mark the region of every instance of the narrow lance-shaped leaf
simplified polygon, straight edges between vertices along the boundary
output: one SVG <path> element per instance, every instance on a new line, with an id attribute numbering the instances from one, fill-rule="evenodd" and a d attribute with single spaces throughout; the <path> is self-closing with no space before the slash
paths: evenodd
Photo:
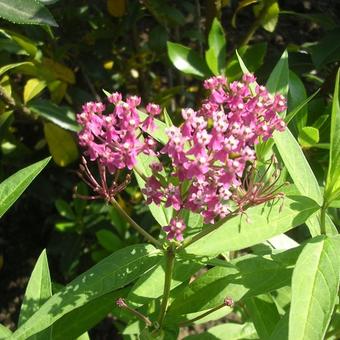
<path id="1" fill-rule="evenodd" d="M 4 326 L 5 325 L 0 324 L 0 340 L 6 339 L 7 338 L 12 334 L 11 330 Z"/>
<path id="2" fill-rule="evenodd" d="M 223 28 L 216 17 L 213 21 L 209 34 L 208 39 L 209 49 L 206 51 L 205 56 L 208 65 L 211 71 L 216 75 L 223 74 L 226 64 L 226 41 Z"/>
<path id="3" fill-rule="evenodd" d="M 59 292 L 55 294 L 12 335 L 9 339 L 22 340 L 26 339 L 50 326 L 55 322 L 65 315 L 106 294 L 121 288 L 134 280 L 154 266 L 157 262 L 160 251 L 156 249 L 151 245 L 140 244 L 127 247 L 116 252 L 109 256 L 75 279 Z"/>
<path id="4" fill-rule="evenodd" d="M 207 264 L 216 266 L 199 277 L 178 294 L 172 304 L 169 310 L 171 316 L 207 310 L 221 304 L 226 296 L 231 297 L 234 301 L 245 300 L 251 297 L 266 293 L 290 284 L 291 277 L 296 260 L 301 251 L 302 247 L 299 247 L 277 254 L 263 256 L 255 255 L 246 255 L 229 262 L 218 259 L 207 260 Z"/>
<path id="5" fill-rule="evenodd" d="M 220 324 L 208 329 L 208 331 L 198 334 L 188 336 L 183 339 L 186 340 L 210 340 L 225 339 L 227 334 L 228 340 L 252 339 L 258 339 L 256 331 L 252 323 L 236 324 L 238 323 L 227 322 L 229 323 Z"/>
<path id="6" fill-rule="evenodd" d="M 48 158 L 33 164 L 25 168 L 20 170 L 5 180 L 0 184 L 0 219 L 3 215 L 20 196 L 29 185 L 42 170 L 46 166 L 50 159 L 50 156 Z"/>
<path id="7" fill-rule="evenodd" d="M 12 22 L 18 24 L 30 24 L 43 25 L 58 26 L 56 22 L 49 11 L 44 5 L 39 2 L 35 0 L 0 0 L 0 17 L 4 19 Z"/>
<path id="8" fill-rule="evenodd" d="M 242 215 L 235 217 L 223 224 L 216 230 L 184 249 L 186 253 L 202 256 L 215 256 L 223 252 L 228 251 L 239 250 L 264 241 L 272 237 L 283 233 L 297 226 L 302 224 L 315 212 L 320 208 L 313 200 L 306 197 L 300 196 L 288 196 L 282 201 L 273 201 L 251 208 L 246 211 L 247 217 Z"/>
<path id="9" fill-rule="evenodd" d="M 340 71 L 339 67 L 337 74 L 335 84 L 332 107 L 331 124 L 330 147 L 329 167 L 328 172 L 326 183 L 325 192 L 325 199 L 328 203 L 340 197 L 340 112 L 339 91 Z"/>
<path id="10" fill-rule="evenodd" d="M 34 99 L 27 105 L 30 110 L 34 113 L 42 117 L 59 126 L 64 129 L 76 132 L 80 131 L 80 127 L 75 120 L 70 118 L 68 114 L 68 108 L 64 107 L 60 107 L 46 100 L 38 99 Z"/>
<path id="11" fill-rule="evenodd" d="M 52 289 L 47 257 L 45 249 L 39 257 L 31 275 L 30 279 L 27 286 L 23 302 L 21 307 L 18 325 L 19 327 L 41 307 L 52 295 Z M 31 337 L 32 340 L 43 340 L 52 339 L 52 328 L 50 328 L 44 330 L 44 331 Z"/>
<path id="12" fill-rule="evenodd" d="M 314 340 L 324 339 L 325 334 L 336 302 L 339 287 L 340 273 L 340 240 L 339 236 L 333 237 L 328 237 L 320 236 L 309 241 L 305 246 L 299 257 L 294 270 L 292 280 L 292 299 L 289 320 L 289 340 L 301 339 L 302 340 Z"/>
<path id="13" fill-rule="evenodd" d="M 286 50 L 282 55 L 272 71 L 266 84 L 268 91 L 273 95 L 280 92 L 283 96 L 287 97 L 289 86 L 289 75 L 288 58 L 288 54 Z M 256 145 L 256 153 L 257 157 L 261 160 L 265 160 L 270 158 L 271 151 L 272 149 L 273 143 L 272 139 L 265 142 L 262 142 Z M 284 118 L 287 112 L 284 112 L 280 115 Z"/>
<path id="14" fill-rule="evenodd" d="M 273 136 L 276 146 L 290 175 L 297 187 L 300 193 L 313 199 L 321 206 L 323 199 L 318 183 L 300 147 L 294 137 L 290 132 L 288 128 L 283 132 L 275 132 Z M 285 51 L 271 75 L 267 83 L 267 84 L 273 92 L 280 88 L 284 91 L 288 90 L 288 78 L 283 74 L 285 69 L 288 75 L 288 63 L 287 54 Z M 320 224 L 317 217 L 313 215 L 306 221 L 312 236 L 320 235 Z M 259 144 L 256 149 L 257 155 L 260 159 L 265 157 L 271 149 L 273 144 L 272 140 L 267 141 L 267 142 Z M 239 62 L 243 72 L 248 74 L 248 70 L 246 66 L 239 55 L 238 56 Z M 292 111 L 292 115 L 288 114 L 287 119 L 288 121 L 298 112 L 294 110 L 295 112 Z M 311 96 L 305 101 L 307 102 L 314 96 Z M 301 105 L 296 109 L 302 109 Z M 278 80 L 274 80 L 277 76 Z M 330 227 L 331 230 L 335 228 Z"/>
<path id="15" fill-rule="evenodd" d="M 246 308 L 249 313 L 252 320 L 254 324 L 258 334 L 261 339 L 268 339 L 268 338 L 275 328 L 276 324 L 279 322 L 280 318 L 277 308 L 270 294 L 263 294 L 258 296 L 249 298 L 245 302 Z"/>

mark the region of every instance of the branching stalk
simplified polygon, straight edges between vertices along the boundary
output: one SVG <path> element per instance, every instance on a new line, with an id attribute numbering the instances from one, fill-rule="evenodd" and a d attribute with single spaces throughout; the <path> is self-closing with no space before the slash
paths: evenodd
<path id="1" fill-rule="evenodd" d="M 179 327 L 183 327 L 188 325 L 203 318 L 212 313 L 226 306 L 225 303 L 223 303 L 209 310 L 194 318 L 190 320 L 182 321 L 184 322 L 179 323 Z"/>
<path id="2" fill-rule="evenodd" d="M 162 248 L 162 244 L 146 231 L 131 218 L 124 210 L 114 198 L 112 198 L 111 203 L 117 210 L 124 219 L 129 222 L 130 225 L 138 232 L 142 235 L 149 241 L 159 248 Z"/>

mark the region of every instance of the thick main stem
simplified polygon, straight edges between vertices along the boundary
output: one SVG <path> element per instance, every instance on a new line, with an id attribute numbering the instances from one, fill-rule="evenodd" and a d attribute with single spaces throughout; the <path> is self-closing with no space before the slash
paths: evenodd
<path id="1" fill-rule="evenodd" d="M 167 251 L 166 255 L 167 261 L 166 259 L 165 279 L 164 283 L 163 296 L 158 320 L 159 328 L 162 328 L 168 304 L 168 302 L 170 294 L 171 283 L 174 266 L 175 260 L 175 255 L 174 251 L 172 247 L 170 247 Z"/>
<path id="2" fill-rule="evenodd" d="M 326 213 L 327 207 L 324 202 L 324 204 L 321 208 L 320 219 L 320 225 L 321 233 L 322 235 L 326 235 Z"/>
<path id="3" fill-rule="evenodd" d="M 114 206 L 124 219 L 128 221 L 131 226 L 138 232 L 142 235 L 149 241 L 159 248 L 162 248 L 162 244 L 146 231 L 133 220 L 124 210 L 114 198 L 111 199 L 111 204 Z"/>

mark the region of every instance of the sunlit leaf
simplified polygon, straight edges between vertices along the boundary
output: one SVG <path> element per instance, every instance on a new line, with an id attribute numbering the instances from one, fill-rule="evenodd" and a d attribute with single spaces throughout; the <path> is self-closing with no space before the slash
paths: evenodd
<path id="1" fill-rule="evenodd" d="M 20 196 L 29 185 L 42 170 L 46 166 L 50 159 L 50 157 L 45 159 L 20 170 L 8 178 L 3 181 L 0 185 L 0 218 Z"/>
<path id="2" fill-rule="evenodd" d="M 32 78 L 27 81 L 24 87 L 23 96 L 24 102 L 25 104 L 39 94 L 46 86 L 46 82 L 36 78 Z"/>
<path id="3" fill-rule="evenodd" d="M 124 286 L 133 281 L 155 265 L 158 261 L 158 255 L 161 253 L 151 245 L 140 244 L 127 247 L 116 252 L 106 258 L 76 278 L 63 289 L 54 295 L 31 317 L 18 329 L 17 329 L 9 339 L 22 340 L 27 339 L 31 336 L 45 329 L 64 316 L 94 300 L 106 294 L 114 291 Z"/>
<path id="4" fill-rule="evenodd" d="M 292 299 L 289 320 L 289 340 L 301 339 L 302 340 L 318 340 L 324 338 L 337 298 L 338 294 L 340 275 L 340 251 L 339 253 L 340 240 L 339 236 L 333 237 L 327 237 L 321 236 L 309 241 L 305 246 L 297 261 L 293 274 L 292 281 Z"/>
<path id="5" fill-rule="evenodd" d="M 176 68 L 184 73 L 194 75 L 198 77 L 203 78 L 209 77 L 212 73 L 211 72 L 206 64 L 205 60 L 203 59 L 193 50 L 180 44 L 175 43 L 171 42 L 167 42 L 168 55 L 171 61 Z"/>
<path id="6" fill-rule="evenodd" d="M 18 24 L 25 24 L 48 25 L 57 27 L 58 25 L 49 11 L 45 6 L 39 2 L 34 0 L 0 0 L 0 17 L 4 19 L 12 22 Z"/>
<path id="7" fill-rule="evenodd" d="M 57 165 L 63 167 L 68 165 L 77 159 L 79 155 L 78 148 L 74 136 L 70 132 L 63 129 L 52 123 L 44 123 L 44 132 L 47 143 L 51 154 L 53 159 Z"/>

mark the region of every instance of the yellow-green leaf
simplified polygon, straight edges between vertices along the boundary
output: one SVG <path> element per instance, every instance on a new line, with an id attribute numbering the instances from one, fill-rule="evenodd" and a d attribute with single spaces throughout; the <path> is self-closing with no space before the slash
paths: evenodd
<path id="1" fill-rule="evenodd" d="M 25 85 L 23 93 L 23 97 L 24 103 L 27 103 L 28 102 L 40 93 L 46 86 L 46 82 L 36 78 L 31 78 L 33 79 L 29 79 Z"/>
<path id="2" fill-rule="evenodd" d="M 124 16 L 126 7 L 125 0 L 107 0 L 107 9 L 110 15 L 114 17 L 119 17 Z"/>
<path id="3" fill-rule="evenodd" d="M 47 68 L 49 72 L 51 72 L 55 78 L 56 79 L 62 80 L 66 82 L 71 84 L 75 84 L 75 75 L 72 69 L 71 69 L 65 65 L 64 65 L 53 60 L 48 58 L 44 58 L 42 63 L 43 67 Z"/>
<path id="4" fill-rule="evenodd" d="M 44 123 L 44 129 L 45 137 L 52 157 L 56 164 L 62 167 L 66 166 L 78 158 L 78 149 L 74 138 L 71 133 L 51 123 Z"/>
<path id="5" fill-rule="evenodd" d="M 4 90 L 5 93 L 9 96 L 13 95 L 12 94 L 12 90 L 9 76 L 7 75 L 6 75 L 0 80 L 0 84 Z"/>

